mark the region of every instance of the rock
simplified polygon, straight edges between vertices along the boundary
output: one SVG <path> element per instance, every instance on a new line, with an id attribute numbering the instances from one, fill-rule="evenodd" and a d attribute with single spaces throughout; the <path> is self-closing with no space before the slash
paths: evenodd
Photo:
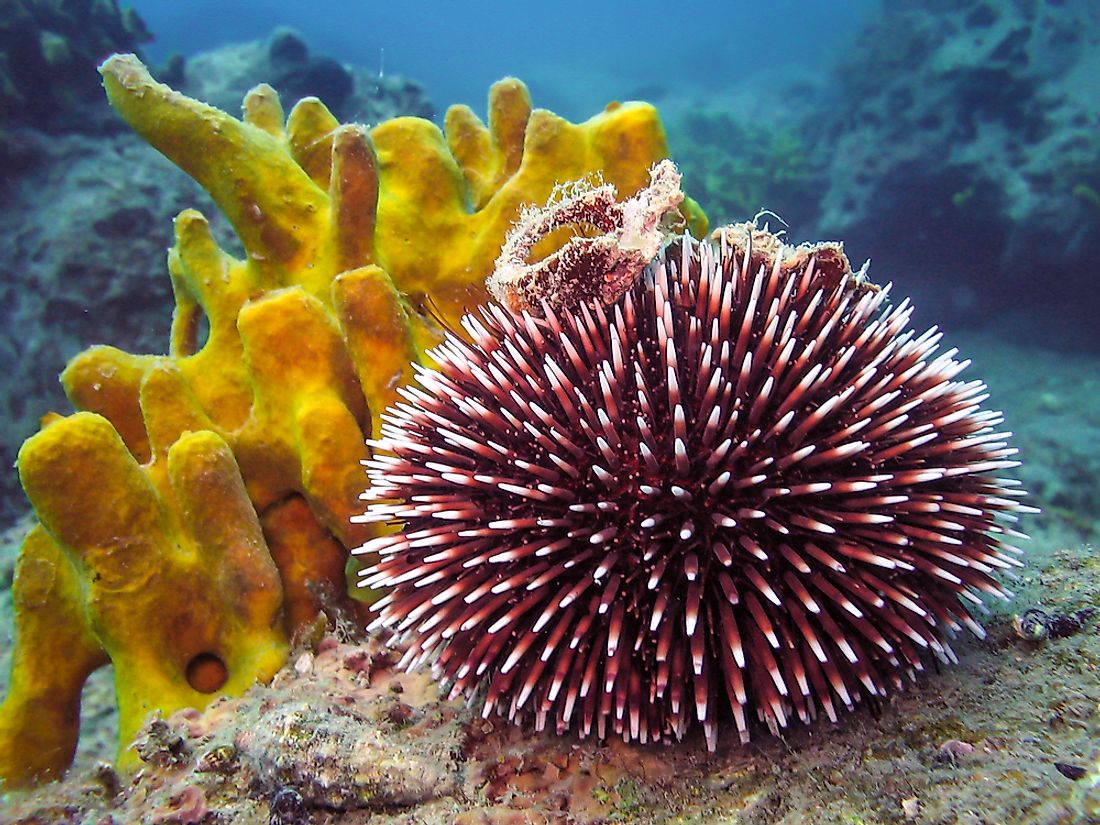
<path id="1" fill-rule="evenodd" d="M 236 738 L 243 759 L 250 762 L 255 773 L 270 787 L 294 787 L 307 804 L 341 810 L 360 808 L 383 810 L 396 806 L 409 807 L 456 792 L 456 766 L 401 735 L 391 737 L 353 709 L 345 712 L 303 701 L 281 704 L 260 715 L 256 725 L 241 729 Z"/>
<path id="2" fill-rule="evenodd" d="M 355 121 L 371 125 L 398 115 L 413 115 L 432 118 L 433 110 L 420 86 L 399 75 L 382 77 L 359 67 L 343 64 L 328 56 L 312 54 L 302 36 L 292 29 L 278 28 L 267 41 L 256 41 L 228 46 L 189 58 L 184 69 L 184 78 L 180 91 L 229 112 L 239 111 L 242 98 L 254 85 L 267 82 L 279 92 L 283 107 L 288 113 L 296 101 L 307 96 L 318 96 L 341 122 Z"/>
<path id="3" fill-rule="evenodd" d="M 825 167 L 819 224 L 797 229 L 819 237 L 844 237 L 848 248 L 874 257 L 875 270 L 897 280 L 931 319 L 974 325 L 1011 315 L 1051 341 L 1050 317 L 1057 316 L 1059 328 L 1075 323 L 1077 339 L 1096 341 L 1090 326 L 1098 311 L 1092 264 L 1100 254 L 1100 128 L 1100 98 L 1091 92 L 1100 67 L 1100 6 L 1090 0 L 1004 4 L 973 0 L 948 4 L 907 1 L 883 5 L 842 60 L 836 77 L 838 101 L 809 123 L 809 137 Z"/>
<path id="4" fill-rule="evenodd" d="M 75 0 L 6 0 L 0 18 L 0 116 L 10 123 L 29 124 L 48 130 L 111 126 L 108 109 L 98 90 L 100 83 L 95 68 L 104 55 L 114 51 L 133 52 L 151 37 L 140 17 L 133 10 L 120 11 L 116 3 Z"/>
<path id="5" fill-rule="evenodd" d="M 306 64 L 310 57 L 308 47 L 303 38 L 295 30 L 281 27 L 274 31 L 268 43 L 268 58 L 273 66 L 283 69 L 292 69 L 300 67 Z"/>

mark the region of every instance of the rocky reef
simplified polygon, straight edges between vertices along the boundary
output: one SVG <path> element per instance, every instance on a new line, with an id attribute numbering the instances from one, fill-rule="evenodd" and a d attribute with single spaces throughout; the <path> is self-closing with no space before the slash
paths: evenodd
<path id="1" fill-rule="evenodd" d="M 64 131 L 87 128 L 85 101 L 98 95 L 94 67 L 107 55 L 116 51 L 135 51 L 152 37 L 139 15 L 131 9 L 120 9 L 115 0 L 7 0 L 0 15 L 0 115 L 9 126 L 14 123 L 28 123 L 53 131 Z M 12 136 L 0 128 L 0 160 L 15 151 Z"/>
<path id="2" fill-rule="evenodd" d="M 281 99 L 288 108 L 304 97 L 318 97 L 339 121 L 373 125 L 399 114 L 431 118 L 433 110 L 419 85 L 400 74 L 382 75 L 359 66 L 342 63 L 326 55 L 313 53 L 302 36 L 292 29 L 279 28 L 266 40 L 232 45 L 188 58 L 173 58 L 165 68 L 165 81 L 194 97 L 226 111 L 233 111 L 251 88 L 265 82 L 279 90 Z"/>
<path id="3" fill-rule="evenodd" d="M 105 763 L 33 792 L 8 794 L 0 819 L 2 825 L 154 823 L 292 825 L 323 821 L 332 825 L 594 825 L 608 822 L 765 825 L 832 825 L 837 822 L 1022 823 L 1077 825 L 1100 817 L 1100 766 L 1097 748 L 1099 687 L 1081 675 L 1100 664 L 1100 636 L 1094 623 L 1077 635 L 1038 644 L 1019 639 L 1007 617 L 996 618 L 987 641 L 963 643 L 962 664 L 895 697 L 876 711 L 744 745 L 731 741 L 708 754 L 701 733 L 678 744 L 630 746 L 615 738 L 602 744 L 524 732 L 498 720 L 484 720 L 460 703 L 446 701 L 425 671 L 407 675 L 394 669 L 402 651 L 368 641 L 328 636 L 314 648 L 299 648 L 270 684 L 215 703 L 205 711 L 185 710 L 146 723 L 133 746 L 142 770 L 126 777 Z M 1092 572 L 1069 565 L 1076 554 L 1063 553 L 1027 579 L 1025 599 L 1043 594 L 1049 604 L 1068 608 L 1099 597 Z"/>
<path id="4" fill-rule="evenodd" d="M 765 210 L 799 227 L 812 226 L 820 216 L 817 195 L 823 185 L 821 164 L 814 155 L 796 116 L 771 120 L 747 118 L 716 108 L 702 106 L 684 114 L 670 125 L 670 137 L 677 162 L 684 170 L 685 188 L 696 195 L 716 224 L 734 223 L 748 219 Z"/>
<path id="5" fill-rule="evenodd" d="M 1096 195 L 1100 181 L 1100 100 L 1095 93 L 1095 79 L 1100 73 L 1100 8 L 1089 0 L 1031 1 L 1011 4 L 971 0 L 960 3 L 899 2 L 886 5 L 858 37 L 859 47 L 844 55 L 837 72 L 838 93 L 845 102 L 834 117 L 821 117 L 814 133 L 826 159 L 821 225 L 859 245 L 889 226 L 905 227 L 875 261 L 896 272 L 921 261 L 921 277 L 930 293 L 945 287 L 955 302 L 951 315 L 969 320 L 999 312 L 1012 313 L 1023 297 L 1030 312 L 1045 308 L 1065 314 L 1067 321 L 1085 322 L 1097 310 L 1089 264 L 1100 255 L 1100 212 Z"/>
<path id="6" fill-rule="evenodd" d="M 904 0 L 880 5 L 856 35 L 819 73 L 732 94 L 728 101 L 700 100 L 690 113 L 670 123 L 670 142 L 688 185 L 715 220 L 742 220 L 765 208 L 810 237 L 839 237 L 868 257 L 935 319 L 951 328 L 984 327 L 1042 346 L 1098 348 L 1093 321 L 1100 309 L 1092 274 L 1100 249 L 1100 99 L 1095 92 L 1095 77 L 1100 76 L 1100 8 L 1089 0 L 1023 0 L 1014 4 L 972 0 L 956 3 Z"/>

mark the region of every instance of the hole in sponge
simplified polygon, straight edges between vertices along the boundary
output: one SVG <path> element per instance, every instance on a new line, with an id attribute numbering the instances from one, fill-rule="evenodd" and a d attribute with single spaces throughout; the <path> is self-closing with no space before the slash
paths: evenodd
<path id="1" fill-rule="evenodd" d="M 179 291 L 176 296 L 176 307 L 173 313 L 169 349 L 172 356 L 182 357 L 193 355 L 206 345 L 210 332 L 210 319 L 202 305 L 186 291 Z"/>
<path id="2" fill-rule="evenodd" d="M 228 670 L 221 658 L 212 653 L 205 652 L 197 655 L 191 659 L 186 668 L 186 677 L 190 686 L 197 691 L 203 693 L 214 693 L 224 686 L 228 678 Z"/>

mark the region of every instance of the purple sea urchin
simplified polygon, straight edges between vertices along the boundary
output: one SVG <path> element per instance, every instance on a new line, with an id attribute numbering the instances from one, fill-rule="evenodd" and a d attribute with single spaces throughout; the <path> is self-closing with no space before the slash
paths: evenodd
<path id="1" fill-rule="evenodd" d="M 963 624 L 981 633 L 966 603 L 980 603 L 978 592 L 1006 596 L 991 574 L 1018 562 L 1006 555 L 1018 490 L 998 473 L 1014 465 L 996 412 L 982 410 L 984 384 L 955 379 L 968 363 L 937 351 L 940 333 L 908 331 L 909 304 L 886 308 L 886 293 L 851 271 L 839 245 L 790 248 L 766 232 L 744 224 L 721 231 L 715 243 L 681 239 L 662 251 L 623 295 L 609 305 L 541 306 L 542 317 L 492 304 L 463 319 L 469 341 L 452 334 L 434 353 L 439 369 L 419 369 L 418 383 L 388 415 L 370 467 L 369 521 L 404 521 L 404 532 L 373 539 L 361 551 L 380 556 L 360 584 L 390 589 L 376 605 L 378 622 L 410 638 L 406 666 L 429 660 L 455 696 L 484 690 L 484 712 L 533 719 L 535 726 L 644 741 L 681 736 L 697 718 L 712 749 L 727 705 L 744 742 L 754 714 L 776 732 L 794 714 L 804 722 L 898 686 L 922 666 L 922 652 L 954 658 L 946 638 Z"/>

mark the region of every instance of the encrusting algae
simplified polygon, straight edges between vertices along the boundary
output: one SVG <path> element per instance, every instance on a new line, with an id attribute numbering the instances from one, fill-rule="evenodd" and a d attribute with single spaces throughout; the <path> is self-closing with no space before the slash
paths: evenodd
<path id="1" fill-rule="evenodd" d="M 176 301 L 168 356 L 134 355 L 103 345 L 74 357 L 61 380 L 78 413 L 50 416 L 19 453 L 18 472 L 40 522 L 24 542 L 14 583 L 16 637 L 10 691 L 0 710 L 0 779 L 10 788 L 59 777 L 71 762 L 77 742 L 80 690 L 90 672 L 112 662 L 120 713 L 120 766 L 138 764 L 128 744 L 150 713 L 171 714 L 270 678 L 285 661 L 292 634 L 316 621 L 323 604 L 354 610 L 344 588 L 348 550 L 370 538 L 367 526 L 350 523 L 361 489 L 365 439 L 445 327 L 486 298 L 483 283 L 522 204 L 543 202 L 558 182 L 598 174 L 627 196 L 645 185 L 649 168 L 668 151 L 656 110 L 643 103 L 617 104 L 578 126 L 531 106 L 526 88 L 514 78 L 500 81 L 490 90 L 488 127 L 464 106 L 449 109 L 443 131 L 424 119 L 402 117 L 374 126 L 340 125 L 318 99 L 301 100 L 285 120 L 275 90 L 261 84 L 245 97 L 243 122 L 157 83 L 134 56 L 115 55 L 100 67 L 110 102 L 138 133 L 203 186 L 232 223 L 247 255 L 240 261 L 218 247 L 203 216 L 192 209 L 179 214 L 168 262 Z M 701 237 L 707 222 L 696 204 L 687 200 L 679 210 L 685 225 Z"/>

